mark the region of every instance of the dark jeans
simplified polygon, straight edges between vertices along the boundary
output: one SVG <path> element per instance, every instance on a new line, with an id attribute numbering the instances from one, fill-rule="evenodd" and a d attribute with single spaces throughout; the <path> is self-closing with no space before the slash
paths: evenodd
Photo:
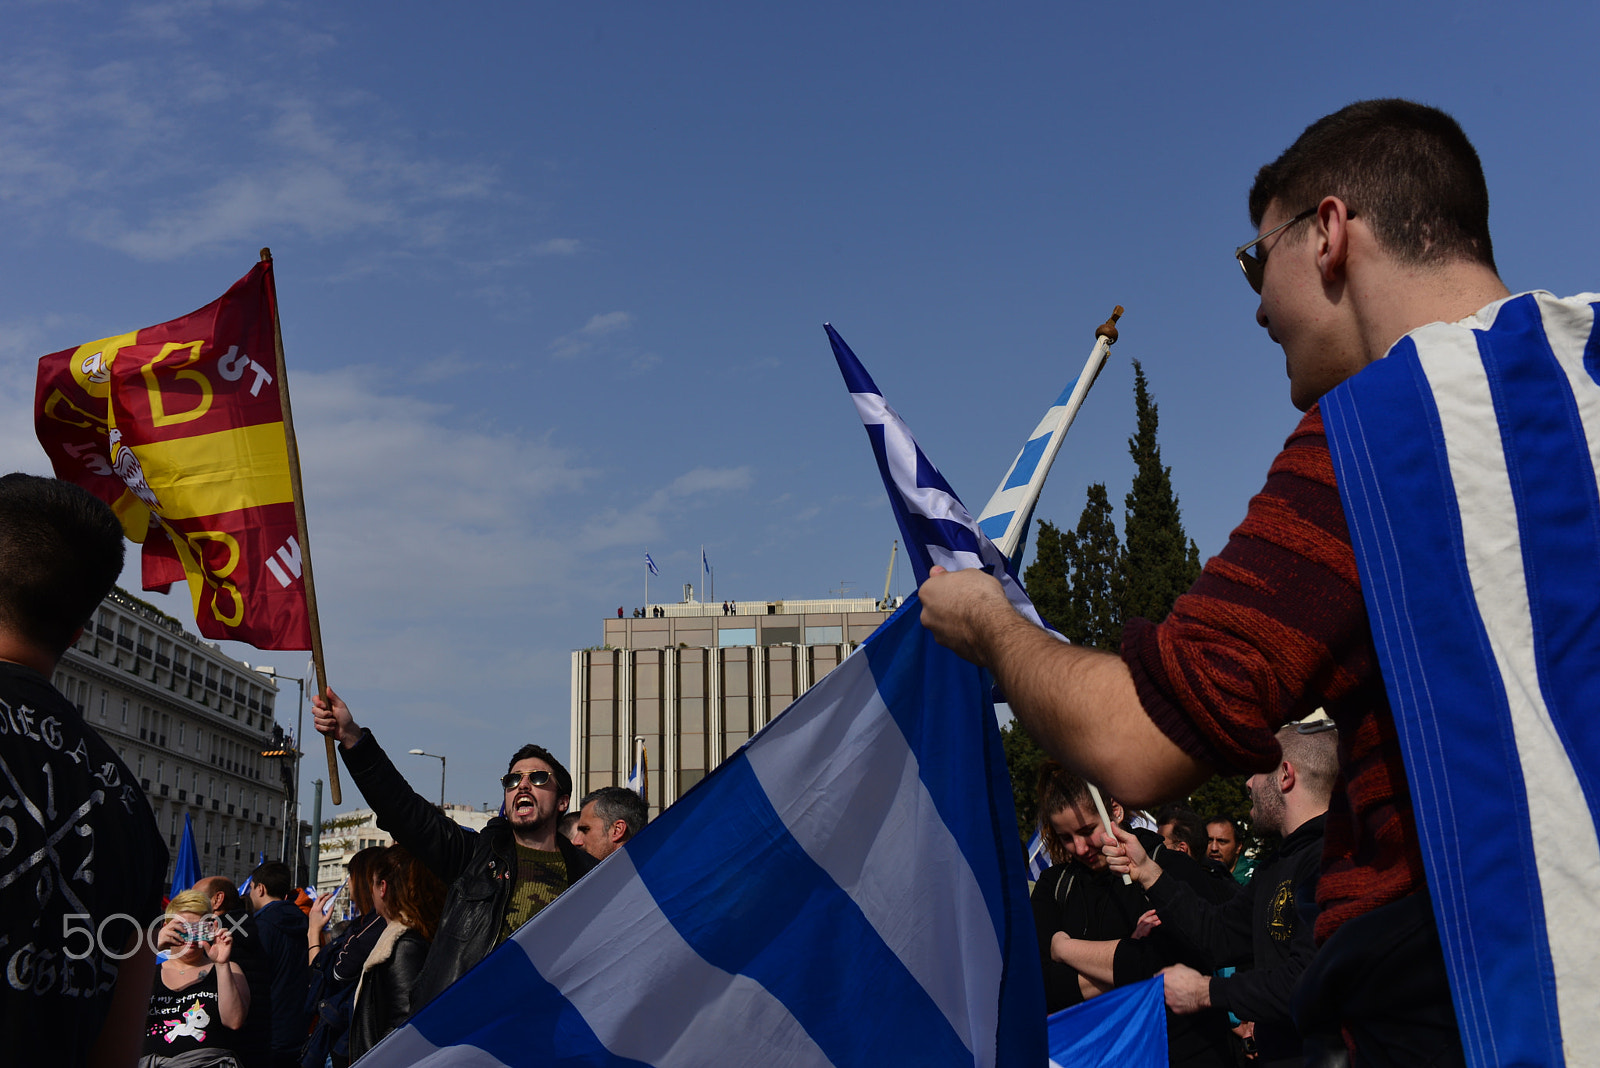
<path id="1" fill-rule="evenodd" d="M 1354 1063 L 1362 1068 L 1447 1068 L 1466 1064 L 1429 895 L 1423 891 L 1344 923 L 1318 951 L 1296 989 L 1292 1011 L 1300 1032 L 1337 1048 L 1341 1028 L 1353 1044 Z"/>

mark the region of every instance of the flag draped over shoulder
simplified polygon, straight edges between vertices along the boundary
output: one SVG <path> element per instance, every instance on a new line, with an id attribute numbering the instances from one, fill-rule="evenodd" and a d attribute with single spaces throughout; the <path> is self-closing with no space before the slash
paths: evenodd
<path id="1" fill-rule="evenodd" d="M 1380 360 L 1324 397 L 1322 411 L 1372 627 L 1403 750 L 1429 884 L 1468 1062 L 1474 1065 L 1555 1065 L 1600 1049 L 1600 838 L 1600 522 L 1600 334 L 1595 330 L 1600 294 L 1559 300 L 1546 292 L 1509 297 L 1458 325 L 1434 324 L 1412 332 Z M 1487 827 L 1504 836 L 1508 849 L 1483 849 Z"/>
<path id="2" fill-rule="evenodd" d="M 276 310 L 271 263 L 260 263 L 216 301 L 185 317 L 48 355 L 40 359 L 35 411 L 36 432 L 59 477 L 82 486 L 114 507 L 130 540 L 142 543 L 143 588 L 160 589 L 186 577 L 200 632 L 208 638 L 241 640 L 265 649 L 303 649 L 311 645 L 276 355 Z"/>
<path id="3" fill-rule="evenodd" d="M 363 1065 L 862 1065 L 1042 1065 L 1046 1058 L 1044 997 L 1022 854 L 987 674 L 939 646 L 920 623 L 920 601 L 914 596 L 858 649 L 646 828 L 369 1054 Z M 982 554 L 974 525 L 946 508 L 930 531 L 969 530 L 962 550 Z M 897 515 L 925 516 L 925 494 L 904 501 L 900 482 L 890 482 Z M 924 560 L 952 554 L 943 535 L 914 543 Z"/>

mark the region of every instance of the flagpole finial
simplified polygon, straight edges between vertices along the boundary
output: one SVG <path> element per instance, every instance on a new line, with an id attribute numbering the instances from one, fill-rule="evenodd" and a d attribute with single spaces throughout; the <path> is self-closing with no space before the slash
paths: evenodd
<path id="1" fill-rule="evenodd" d="M 1116 305 L 1109 319 L 1095 329 L 1095 337 L 1105 337 L 1109 343 L 1115 343 L 1118 339 L 1118 331 L 1115 324 L 1124 312 L 1124 306 Z"/>
<path id="2" fill-rule="evenodd" d="M 263 247 L 260 251 L 260 261 L 269 264 L 272 262 L 272 255 L 269 247 Z"/>

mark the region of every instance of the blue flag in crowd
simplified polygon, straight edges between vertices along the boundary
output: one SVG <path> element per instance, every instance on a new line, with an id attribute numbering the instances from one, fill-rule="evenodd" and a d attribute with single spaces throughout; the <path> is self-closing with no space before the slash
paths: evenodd
<path id="1" fill-rule="evenodd" d="M 1090 1068 L 1095 1065 L 1110 1068 L 1166 1068 L 1169 1062 L 1163 980 L 1160 976 L 1118 988 L 1051 1015 L 1048 1021 L 1049 1068 Z"/>
<path id="2" fill-rule="evenodd" d="M 1014 808 L 986 673 L 939 646 L 920 624 L 920 603 L 914 596 L 862 646 L 657 819 L 367 1056 L 364 1064 L 578 1065 L 1041 1065 L 1046 1058 L 1044 996 Z M 1005 563 L 894 419 L 899 431 L 868 427 L 914 562 L 963 566 L 986 560 L 1015 587 Z M 907 446 L 913 458 L 907 481 L 887 477 L 903 469 Z M 943 488 L 930 494 L 920 475 Z"/>
<path id="3" fill-rule="evenodd" d="M 1030 881 L 1037 882 L 1047 868 L 1051 866 L 1052 862 L 1043 842 L 1041 830 L 1036 829 L 1029 841 L 1025 851 L 1027 859 L 1029 876 Z"/>
<path id="4" fill-rule="evenodd" d="M 1468 1061 L 1473 1065 L 1553 1065 L 1600 1050 L 1600 837 L 1600 505 L 1600 383 L 1599 295 L 1559 300 L 1546 292 L 1510 297 L 1458 325 L 1431 324 L 1402 338 L 1386 356 L 1323 397 L 1321 407 L 1385 681 L 1400 735 L 1431 894 Z M 1483 849 L 1484 827 L 1504 832 L 1508 849 Z"/>
<path id="5" fill-rule="evenodd" d="M 200 881 L 202 874 L 198 851 L 194 839 L 190 815 L 186 813 L 182 835 L 179 843 L 172 883 L 168 895 L 169 899 L 177 894 L 194 886 Z"/>

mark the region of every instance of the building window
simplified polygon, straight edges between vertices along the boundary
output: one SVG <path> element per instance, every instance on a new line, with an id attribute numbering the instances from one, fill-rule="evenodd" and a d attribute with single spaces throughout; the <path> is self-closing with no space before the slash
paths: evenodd
<path id="1" fill-rule="evenodd" d="M 128 697 L 123 697 L 121 701 L 121 724 L 125 727 L 128 725 L 129 701 Z"/>

